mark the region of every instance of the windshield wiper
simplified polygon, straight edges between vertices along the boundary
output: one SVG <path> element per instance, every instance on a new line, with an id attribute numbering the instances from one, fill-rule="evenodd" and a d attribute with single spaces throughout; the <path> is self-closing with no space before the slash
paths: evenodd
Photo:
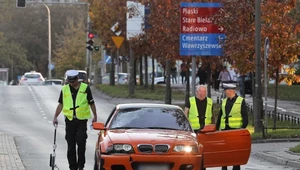
<path id="1" fill-rule="evenodd" d="M 151 129 L 160 129 L 173 130 L 182 130 L 180 129 L 175 128 L 163 127 L 146 127 L 144 128 Z"/>
<path id="2" fill-rule="evenodd" d="M 141 127 L 132 127 L 128 126 L 124 126 L 122 127 L 116 127 L 110 128 L 110 130 L 117 129 L 144 129 Z"/>

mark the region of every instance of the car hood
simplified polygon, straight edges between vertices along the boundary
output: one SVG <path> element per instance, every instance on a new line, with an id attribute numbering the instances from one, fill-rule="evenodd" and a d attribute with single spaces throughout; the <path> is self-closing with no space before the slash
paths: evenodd
<path id="1" fill-rule="evenodd" d="M 142 143 L 151 144 L 156 144 L 160 143 L 172 145 L 175 143 L 178 144 L 178 143 L 187 144 L 187 143 L 192 144 L 196 144 L 197 142 L 196 134 L 192 132 L 183 131 L 169 130 L 137 129 L 130 129 L 128 130 L 111 130 L 107 132 L 107 137 L 109 137 L 111 142 L 114 143 L 121 143 L 138 144 Z"/>

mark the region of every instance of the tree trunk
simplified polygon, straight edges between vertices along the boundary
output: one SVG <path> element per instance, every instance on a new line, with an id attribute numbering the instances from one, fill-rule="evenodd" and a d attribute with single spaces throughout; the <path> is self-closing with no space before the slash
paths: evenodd
<path id="1" fill-rule="evenodd" d="M 273 129 L 276 130 L 277 115 L 277 106 L 278 92 L 278 85 L 279 81 L 278 83 L 279 75 L 279 68 L 277 68 L 276 71 L 275 86 L 275 96 L 274 111 L 274 122 Z"/>
<path id="2" fill-rule="evenodd" d="M 135 94 L 135 85 L 136 79 L 134 71 L 134 66 L 135 68 L 134 64 L 135 64 L 134 54 L 132 49 L 130 46 L 130 62 L 129 60 L 130 64 L 129 62 L 130 66 L 130 76 L 128 89 L 129 91 L 129 96 L 131 96 Z"/>
<path id="3" fill-rule="evenodd" d="M 134 85 L 137 85 L 136 77 L 137 69 L 137 59 L 134 58 L 133 61 L 134 59 L 133 70 L 134 70 L 133 73 L 134 81 Z"/>
<path id="4" fill-rule="evenodd" d="M 255 94 L 256 94 L 255 91 L 255 83 L 256 79 L 254 75 L 256 74 L 253 72 L 251 72 L 251 77 L 252 83 L 251 81 L 252 91 L 252 98 L 253 104 L 252 111 L 251 115 L 252 113 L 252 125 L 254 128 L 254 121 L 255 121 L 254 116 L 255 112 L 254 114 L 254 110 L 256 107 L 256 102 L 255 97 L 256 99 Z"/>
<path id="5" fill-rule="evenodd" d="M 140 56 L 139 63 L 139 76 L 140 74 L 139 79 L 139 85 L 142 86 L 144 85 L 144 81 L 143 68 L 143 56 Z"/>
<path id="6" fill-rule="evenodd" d="M 149 83 L 148 80 L 148 59 L 147 55 L 144 56 L 144 60 L 145 64 L 144 62 L 145 68 L 145 83 L 144 87 L 147 88 L 148 88 Z"/>
<path id="7" fill-rule="evenodd" d="M 155 63 L 153 55 L 152 58 L 152 75 L 151 80 L 152 78 L 151 85 L 151 90 L 154 90 L 154 85 L 155 71 Z"/>
<path id="8" fill-rule="evenodd" d="M 186 81 L 187 79 L 186 84 L 186 91 L 185 100 L 185 104 L 189 101 L 190 93 L 190 77 L 189 79 L 190 75 L 190 69 L 189 71 L 190 67 L 190 62 L 187 62 L 187 66 L 186 77 L 187 78 Z"/>
<path id="9" fill-rule="evenodd" d="M 115 84 L 115 59 L 116 57 L 112 54 L 111 49 L 107 51 L 109 52 L 109 55 L 111 55 L 111 62 L 112 60 L 111 64 L 110 77 L 110 85 L 114 86 Z"/>
<path id="10" fill-rule="evenodd" d="M 171 104 L 171 97 L 172 99 L 171 90 L 171 84 L 170 73 L 171 63 L 170 59 L 167 59 L 166 64 L 165 71 L 166 75 L 165 73 L 166 77 L 166 87 L 165 92 L 166 90 L 165 97 L 165 104 Z"/>

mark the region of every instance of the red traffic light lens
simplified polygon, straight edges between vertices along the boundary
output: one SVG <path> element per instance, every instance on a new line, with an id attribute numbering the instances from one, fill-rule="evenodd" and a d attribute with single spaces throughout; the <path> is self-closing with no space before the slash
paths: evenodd
<path id="1" fill-rule="evenodd" d="M 94 38 L 94 34 L 93 33 L 89 33 L 88 36 L 90 39 Z"/>

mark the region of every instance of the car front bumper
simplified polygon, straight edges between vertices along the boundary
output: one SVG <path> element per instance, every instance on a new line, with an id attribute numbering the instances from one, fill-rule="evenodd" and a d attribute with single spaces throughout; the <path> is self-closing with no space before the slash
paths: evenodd
<path id="1" fill-rule="evenodd" d="M 102 165 L 104 169 L 118 170 L 122 169 L 131 170 L 142 170 L 141 166 L 146 165 L 169 165 L 169 166 L 168 170 L 186 170 L 188 165 L 190 165 L 194 168 L 191 169 L 196 169 L 196 170 L 200 169 L 201 165 L 202 157 L 201 155 L 152 155 L 140 155 L 133 154 L 129 155 L 101 155 L 101 157 L 103 165 Z"/>

